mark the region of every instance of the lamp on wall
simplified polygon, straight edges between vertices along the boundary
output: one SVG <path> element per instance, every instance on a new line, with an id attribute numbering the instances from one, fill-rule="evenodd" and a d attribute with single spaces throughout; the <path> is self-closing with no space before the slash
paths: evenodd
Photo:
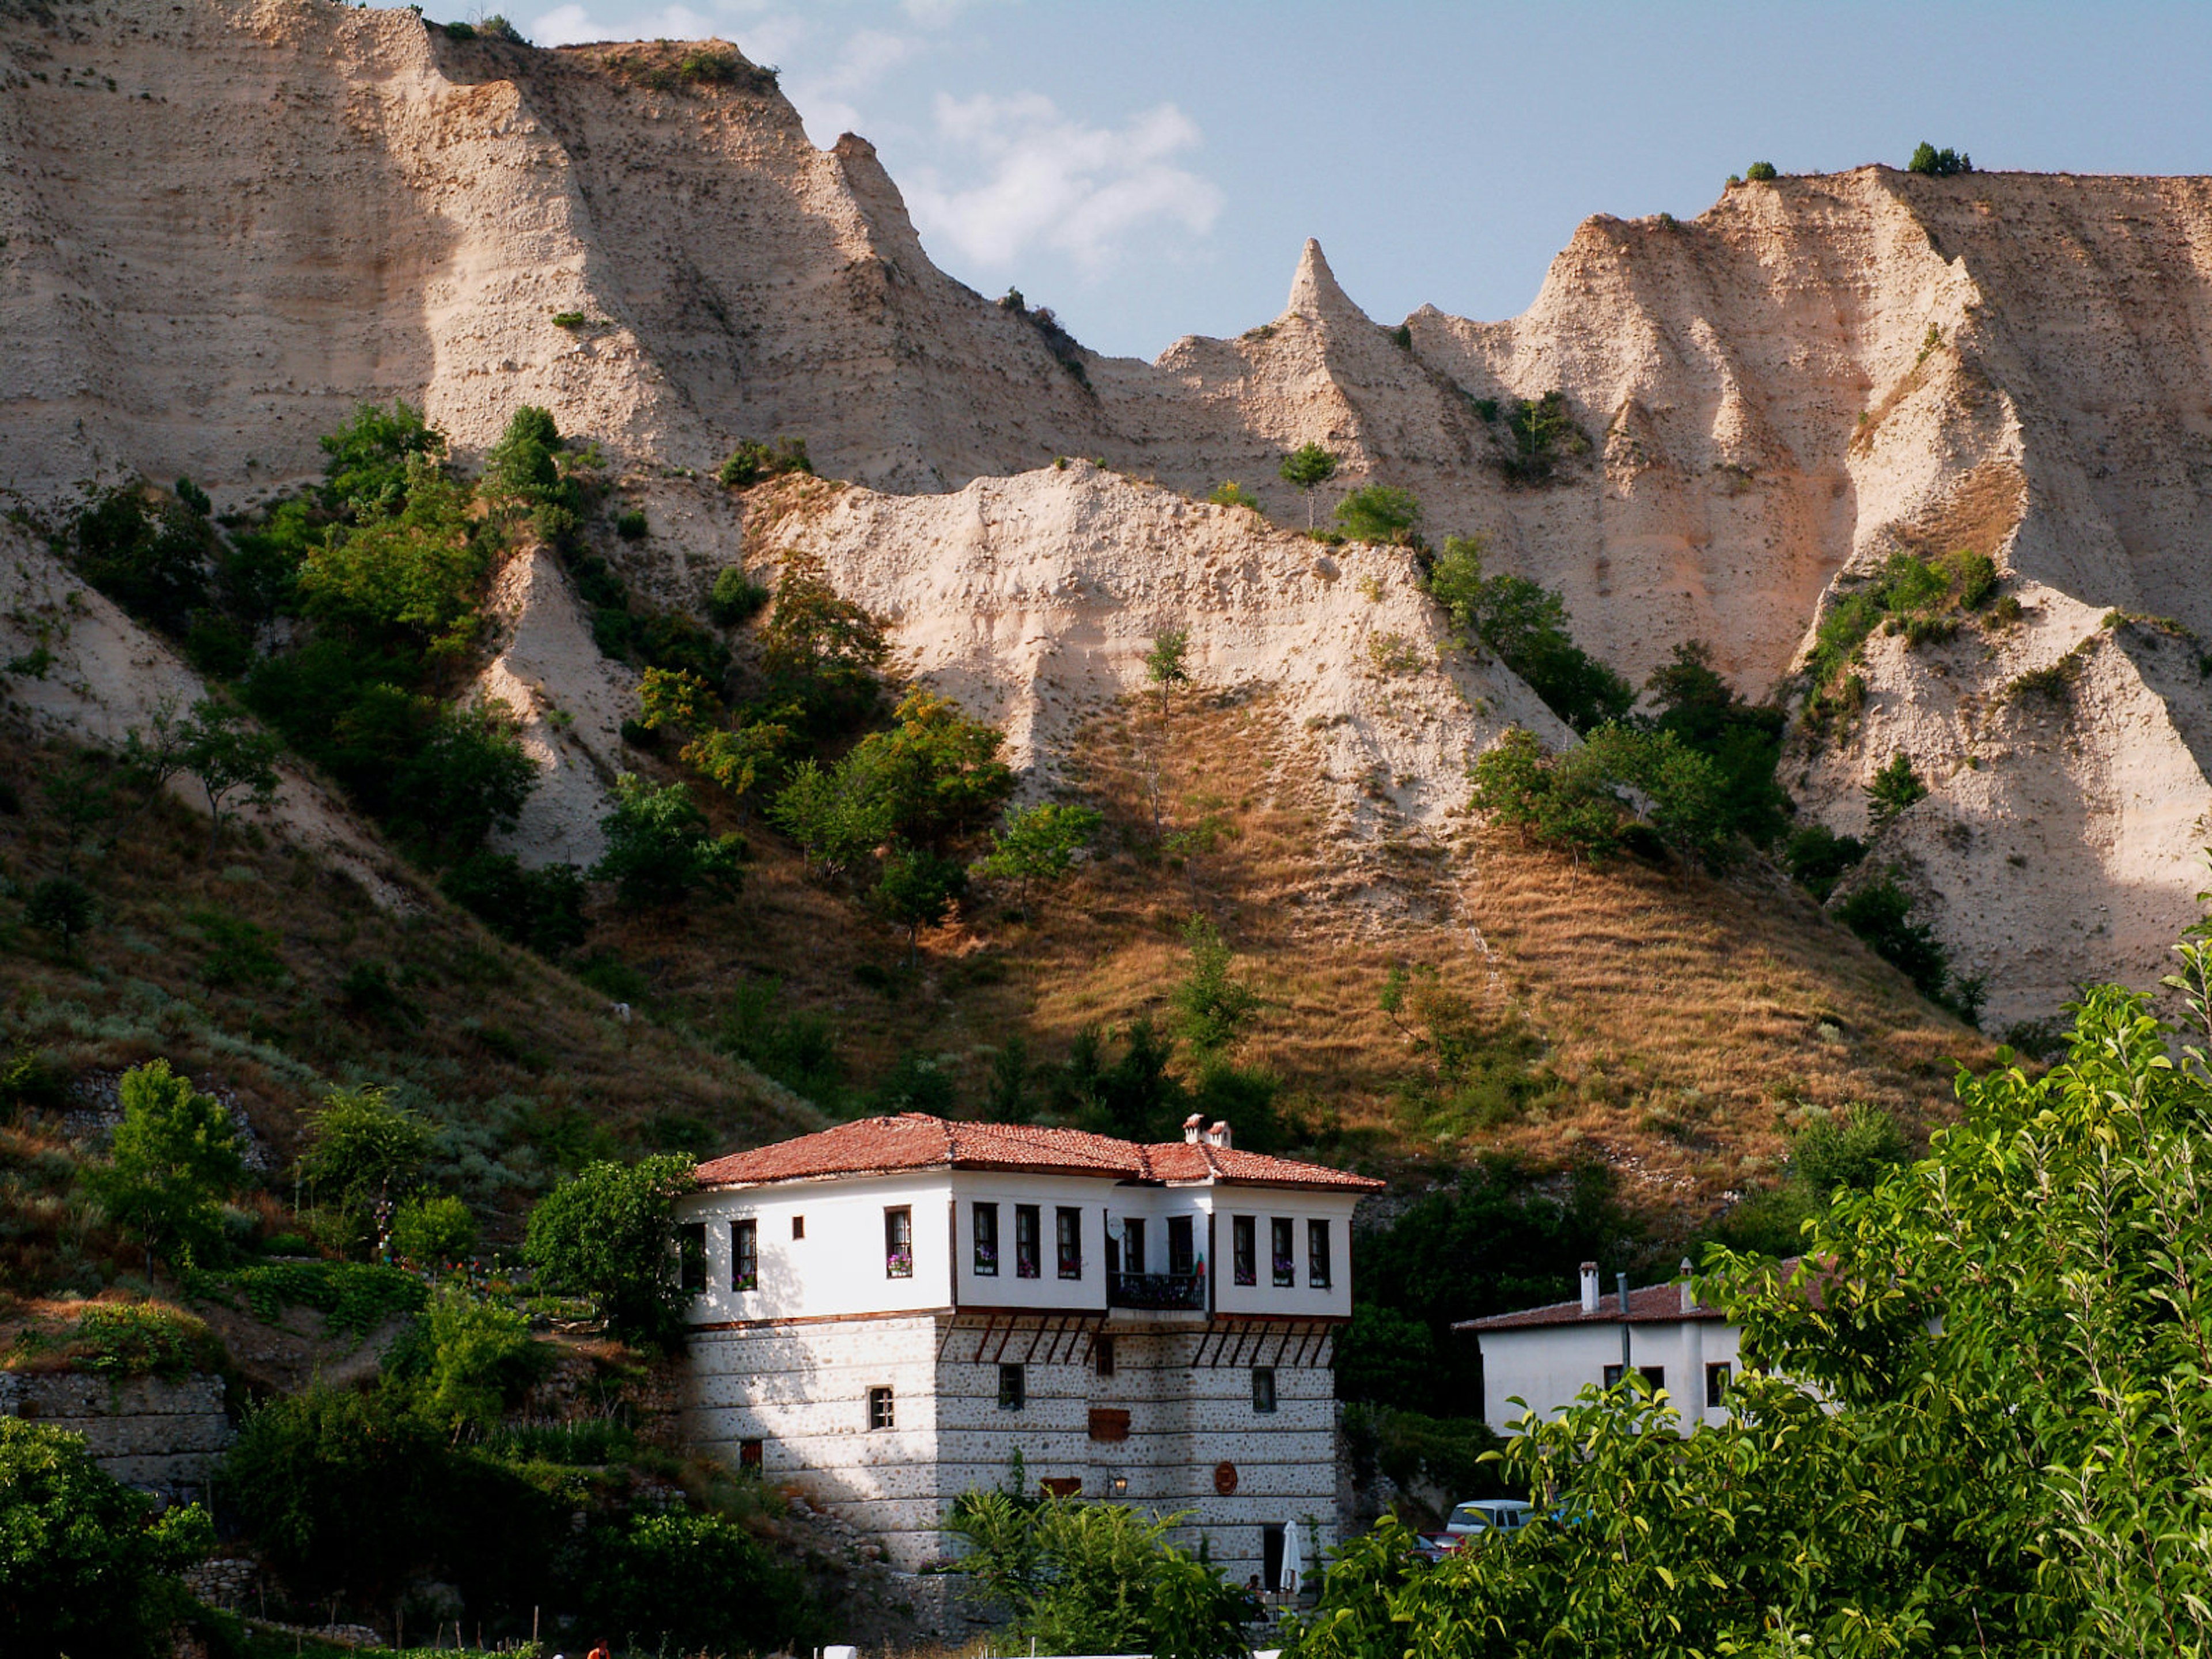
<path id="1" fill-rule="evenodd" d="M 1109 1485 L 1111 1495 L 1116 1498 L 1126 1497 L 1129 1482 L 1126 1476 L 1115 1475 L 1110 1479 Z"/>

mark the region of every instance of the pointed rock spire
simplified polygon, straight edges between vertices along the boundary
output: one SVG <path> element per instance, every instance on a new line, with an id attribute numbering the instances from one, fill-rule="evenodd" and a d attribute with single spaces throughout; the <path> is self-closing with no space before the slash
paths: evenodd
<path id="1" fill-rule="evenodd" d="M 1364 322 L 1369 320 L 1339 285 L 1317 240 L 1310 238 L 1306 241 L 1290 291 L 1285 312 L 1326 322 L 1355 319 Z"/>

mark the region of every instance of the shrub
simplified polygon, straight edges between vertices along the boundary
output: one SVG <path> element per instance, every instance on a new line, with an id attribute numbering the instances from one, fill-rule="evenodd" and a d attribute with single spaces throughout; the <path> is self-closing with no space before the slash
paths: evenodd
<path id="1" fill-rule="evenodd" d="M 1888 873 L 1856 889 L 1837 906 L 1835 915 L 1875 952 L 1899 969 L 1922 994 L 1934 1002 L 1942 1000 L 1948 977 L 1948 957 L 1929 924 L 1911 921 L 1914 901 Z"/>
<path id="2" fill-rule="evenodd" d="M 1763 182 L 1774 180 L 1779 177 L 1777 168 L 1769 161 L 1761 161 L 1752 163 L 1747 169 L 1744 177 L 1748 182 Z"/>
<path id="3" fill-rule="evenodd" d="M 329 505 L 360 516 L 395 511 L 405 496 L 411 463 L 438 463 L 447 453 L 444 435 L 427 424 L 421 410 L 399 399 L 388 409 L 365 402 L 358 405 L 347 424 L 319 441 L 326 455 L 325 498 Z"/>
<path id="4" fill-rule="evenodd" d="M 717 470 L 716 479 L 726 488 L 738 489 L 748 488 L 765 478 L 794 473 L 810 475 L 814 472 L 803 437 L 781 437 L 773 447 L 751 440 L 741 441 Z"/>
<path id="5" fill-rule="evenodd" d="M 605 1521 L 588 1535 L 585 1555 L 589 1564 L 578 1589 L 586 1624 L 621 1632 L 641 1650 L 667 1652 L 796 1652 L 820 1641 L 827 1628 L 802 1582 L 736 1523 L 722 1516 L 676 1510 Z"/>
<path id="6" fill-rule="evenodd" d="M 570 310 L 553 313 L 550 319 L 554 326 L 570 331 L 580 330 L 585 325 L 586 319 L 584 312 Z"/>
<path id="7" fill-rule="evenodd" d="M 1811 1121 L 1791 1139 L 1792 1172 L 1822 1198 L 1837 1188 L 1870 1191 L 1893 1169 L 1911 1160 L 1912 1148 L 1902 1128 L 1889 1113 L 1878 1107 L 1859 1104 Z"/>
<path id="8" fill-rule="evenodd" d="M 743 842 L 737 836 L 711 836 L 705 817 L 682 781 L 656 788 L 630 773 L 618 775 L 614 805 L 601 821 L 606 850 L 592 872 L 594 878 L 615 884 L 617 901 L 626 908 L 641 909 L 672 904 L 698 892 L 733 894 L 742 878 Z"/>
<path id="9" fill-rule="evenodd" d="M 169 1632 L 188 1610 L 190 1601 L 172 1576 L 198 1559 L 214 1546 L 214 1533 L 206 1512 L 197 1505 L 179 1505 L 156 1516 L 151 1500 L 125 1487 L 93 1462 L 82 1436 L 11 1417 L 0 1417 L 0 1650 L 25 1656 L 64 1653 L 143 1659 L 170 1651 Z"/>
<path id="10" fill-rule="evenodd" d="M 57 1110 L 65 1105 L 68 1097 L 68 1076 L 47 1054 L 37 1050 L 19 1047 L 0 1066 L 0 1121 L 4 1121 L 21 1109 Z"/>
<path id="11" fill-rule="evenodd" d="M 458 654 L 474 639 L 480 622 L 476 603 L 489 562 L 469 520 L 467 491 L 420 453 L 409 456 L 402 482 L 403 498 L 397 506 L 360 514 L 352 526 L 335 526 L 322 544 L 308 551 L 296 579 L 303 603 L 312 619 L 371 647 L 398 645 L 440 655 Z"/>
<path id="12" fill-rule="evenodd" d="M 1421 513 L 1419 501 L 1409 489 L 1377 483 L 1349 493 L 1336 506 L 1334 515 L 1344 534 L 1354 540 L 1388 544 L 1409 544 Z"/>
<path id="13" fill-rule="evenodd" d="M 94 495 L 59 538 L 56 551 L 71 562 L 84 580 L 135 617 L 174 636 L 183 636 L 193 611 L 208 601 L 210 564 L 208 525 L 179 501 L 156 501 L 140 486 L 118 486 Z"/>
<path id="14" fill-rule="evenodd" d="M 523 1255 L 549 1290 L 596 1297 L 612 1333 L 629 1338 L 659 1343 L 679 1331 L 685 1296 L 678 1288 L 669 1241 L 672 1201 L 691 1188 L 691 1159 L 664 1153 L 628 1166 L 604 1161 L 592 1164 L 541 1200 L 530 1214 Z"/>
<path id="15" fill-rule="evenodd" d="M 1092 808 L 1054 803 L 1041 803 L 1010 811 L 993 836 L 989 853 L 975 866 L 975 872 L 990 880 L 1012 882 L 1024 905 L 1034 884 L 1056 883 L 1068 875 L 1079 854 L 1090 843 L 1103 825 L 1103 817 Z"/>
<path id="16" fill-rule="evenodd" d="M 174 1073 L 167 1060 L 155 1060 L 123 1073 L 118 1090 L 124 1116 L 114 1132 L 110 1164 L 90 1177 L 95 1190 L 122 1224 L 146 1242 L 149 1251 L 186 1265 L 219 1255 L 224 1245 L 217 1201 L 243 1179 L 244 1170 L 228 1113 L 213 1097 L 194 1091 L 189 1079 Z"/>
<path id="17" fill-rule="evenodd" d="M 393 1217 L 390 1235 L 391 1248 L 402 1260 L 425 1266 L 454 1261 L 474 1247 L 477 1233 L 476 1220 L 465 1202 L 455 1196 L 442 1196 L 410 1199 L 400 1204 Z"/>
<path id="18" fill-rule="evenodd" d="M 1224 481 L 1208 495 L 1206 499 L 1212 504 L 1227 507 L 1246 507 L 1256 512 L 1261 508 L 1257 500 L 1234 481 Z"/>
<path id="19" fill-rule="evenodd" d="M 347 1208 L 364 1206 L 375 1197 L 404 1190 L 416 1181 L 433 1146 L 432 1126 L 417 1114 L 392 1101 L 388 1090 L 376 1086 L 331 1089 L 317 1106 L 308 1109 L 308 1146 L 300 1163 L 301 1171 L 319 1198 Z"/>
<path id="20" fill-rule="evenodd" d="M 753 580 L 741 566 L 730 566 L 719 572 L 708 594 L 708 609 L 711 619 L 722 627 L 734 627 L 748 622 L 765 607 L 770 597 L 768 587 Z"/>
<path id="21" fill-rule="evenodd" d="M 1919 778 L 1907 753 L 1899 750 L 1864 788 L 1875 828 L 1882 828 L 1929 792 Z"/>
<path id="22" fill-rule="evenodd" d="M 553 960 L 585 943 L 587 929 L 584 912 L 586 885 L 582 871 L 574 864 L 556 864 L 532 870 L 524 868 L 514 854 L 479 851 L 458 862 L 441 879 L 446 895 L 476 915 L 501 937 Z"/>
<path id="23" fill-rule="evenodd" d="M 942 921 L 965 893 L 967 872 L 958 862 L 925 848 L 900 844 L 893 846 L 884 859 L 877 884 L 870 896 L 873 907 L 890 921 L 907 929 L 908 961 L 911 966 L 917 952 L 919 930 Z"/>
<path id="24" fill-rule="evenodd" d="M 97 903 L 89 890 L 71 876 L 44 878 L 32 890 L 24 902 L 24 921 L 34 928 L 54 936 L 65 955 L 73 955 L 76 940 L 91 929 L 97 917 Z"/>
<path id="25" fill-rule="evenodd" d="M 518 1398 L 543 1368 L 530 1334 L 528 1316 L 495 1302 L 478 1297 L 460 1284 L 447 1284 L 432 1296 L 419 1326 L 410 1366 L 419 1373 L 414 1378 L 414 1407 L 451 1436 L 471 1430 L 482 1434 L 496 1427 L 505 1406 Z"/>
<path id="26" fill-rule="evenodd" d="M 1866 856 L 1866 846 L 1855 836 L 1840 836 L 1817 823 L 1800 829 L 1791 835 L 1784 848 L 1783 860 L 1791 877 L 1824 904 L 1841 878 Z"/>
<path id="27" fill-rule="evenodd" d="M 1589 453 L 1591 441 L 1573 419 L 1564 391 L 1553 390 L 1534 400 L 1516 398 L 1506 410 L 1506 431 L 1511 445 L 1499 458 L 1499 466 L 1510 483 L 1536 486 L 1552 480 L 1562 454 L 1578 455 Z"/>
<path id="28" fill-rule="evenodd" d="M 644 539 L 650 532 L 647 514 L 641 510 L 632 509 L 621 514 L 614 520 L 614 526 L 618 538 L 625 541 L 635 542 Z"/>
<path id="29" fill-rule="evenodd" d="M 1524 679 L 1553 711 L 1580 734 L 1626 716 L 1635 703 L 1635 690 L 1626 680 L 1575 646 L 1566 629 L 1567 613 L 1560 596 L 1523 577 L 1509 574 L 1486 575 L 1483 568 L 1484 544 L 1480 538 L 1449 537 L 1428 570 L 1428 591 L 1451 618 L 1461 649 L 1480 644 Z"/>
<path id="30" fill-rule="evenodd" d="M 1945 177 L 1973 172 L 1970 156 L 1948 148 L 1939 150 L 1927 141 L 1922 141 L 1916 148 L 1907 165 L 1907 171 L 1927 176 Z"/>
<path id="31" fill-rule="evenodd" d="M 783 556 L 770 612 L 757 631 L 761 667 L 771 701 L 795 702 L 809 728 L 818 734 L 844 729 L 872 715 L 879 708 L 880 689 L 877 676 L 890 650 L 880 623 L 860 605 L 837 594 L 817 555 L 790 551 Z"/>

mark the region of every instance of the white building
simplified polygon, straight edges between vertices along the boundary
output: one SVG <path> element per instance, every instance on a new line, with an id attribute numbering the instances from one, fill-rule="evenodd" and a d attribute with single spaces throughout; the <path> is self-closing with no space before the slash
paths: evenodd
<path id="1" fill-rule="evenodd" d="M 1227 1126 L 1190 1121 L 1182 1142 L 1145 1146 L 1071 1130 L 960 1122 L 908 1114 L 855 1122 L 703 1164 L 678 1210 L 691 1326 L 687 1427 L 692 1443 L 836 1507 L 908 1568 L 949 1553 L 940 1518 L 964 1491 L 1002 1484 L 1018 1449 L 1033 1483 L 1161 1511 L 1186 1511 L 1231 1577 L 1278 1581 L 1285 1528 L 1318 1520 L 1326 1543 L 1334 1534 L 1334 1334 L 1351 1315 L 1350 1224 L 1354 1206 L 1378 1182 L 1335 1170 L 1234 1150 Z"/>
<path id="2" fill-rule="evenodd" d="M 1613 1386 L 1632 1369 L 1668 1395 L 1686 1434 L 1699 1425 L 1727 1419 L 1729 1389 L 1738 1368 L 1741 1328 L 1695 1299 L 1686 1261 L 1679 1281 L 1631 1291 L 1623 1274 L 1611 1293 L 1601 1292 L 1595 1263 L 1582 1263 L 1579 1299 L 1462 1322 L 1453 1328 L 1475 1334 L 1480 1348 L 1484 1418 L 1493 1429 L 1507 1434 L 1525 1407 L 1548 1419 L 1558 1415 L 1587 1385 Z"/>

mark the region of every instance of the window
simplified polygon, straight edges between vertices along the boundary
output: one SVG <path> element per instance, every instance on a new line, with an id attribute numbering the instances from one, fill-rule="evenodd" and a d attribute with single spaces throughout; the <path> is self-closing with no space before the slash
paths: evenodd
<path id="1" fill-rule="evenodd" d="M 978 1276 L 995 1277 L 998 1273 L 999 1237 L 998 1206 L 994 1203 L 976 1202 L 972 1206 L 973 1271 Z"/>
<path id="2" fill-rule="evenodd" d="M 1309 1220 L 1307 1226 L 1308 1252 L 1308 1284 L 1314 1288 L 1328 1288 L 1331 1283 L 1330 1228 L 1328 1220 Z"/>
<path id="3" fill-rule="evenodd" d="M 1193 1220 L 1189 1216 L 1171 1217 L 1168 1222 L 1168 1270 L 1172 1275 L 1187 1276 L 1193 1273 L 1194 1265 Z"/>
<path id="4" fill-rule="evenodd" d="M 1609 1391 L 1621 1385 L 1625 1373 L 1625 1367 L 1617 1364 L 1609 1364 L 1603 1367 L 1603 1387 Z"/>
<path id="5" fill-rule="evenodd" d="M 677 1230 L 679 1260 L 679 1284 L 682 1291 L 688 1293 L 704 1293 L 708 1287 L 706 1237 L 707 1229 L 703 1222 L 680 1225 Z"/>
<path id="6" fill-rule="evenodd" d="M 796 1214 L 792 1217 L 791 1226 L 791 1237 L 795 1241 L 803 1240 L 805 1237 L 804 1216 Z"/>
<path id="7" fill-rule="evenodd" d="M 1103 1378 L 1114 1376 L 1115 1365 L 1115 1340 L 1111 1335 L 1101 1334 L 1095 1340 L 1093 1353 L 1096 1374 Z"/>
<path id="8" fill-rule="evenodd" d="M 758 1285 L 757 1222 L 749 1218 L 731 1222 L 730 1226 L 732 1247 L 732 1291 L 738 1292 L 757 1291 Z"/>
<path id="9" fill-rule="evenodd" d="M 1022 1412 L 1025 1407 L 1025 1366 L 1018 1363 L 999 1364 L 999 1408 L 1003 1411 Z"/>
<path id="10" fill-rule="evenodd" d="M 1017 1278 L 1035 1279 L 1040 1277 L 1040 1210 L 1036 1205 L 1021 1205 L 1015 1208 L 1015 1246 Z"/>
<path id="11" fill-rule="evenodd" d="M 1295 1267 L 1292 1223 L 1288 1218 L 1277 1218 L 1270 1219 L 1273 1284 L 1279 1287 L 1292 1286 L 1295 1282 Z"/>
<path id="12" fill-rule="evenodd" d="M 757 1473 L 763 1470 L 764 1464 L 764 1442 L 757 1438 L 740 1441 L 738 1465 L 740 1470 Z"/>
<path id="13" fill-rule="evenodd" d="M 1251 1376 L 1252 1402 L 1254 1412 L 1261 1413 L 1273 1413 L 1277 1408 L 1275 1370 L 1272 1367 L 1254 1367 Z"/>
<path id="14" fill-rule="evenodd" d="M 884 1213 L 884 1236 L 886 1274 L 888 1278 L 912 1278 L 914 1268 L 911 1212 L 909 1206 L 886 1207 Z"/>
<path id="15" fill-rule="evenodd" d="M 867 1390 L 867 1425 L 871 1431 L 892 1429 L 896 1426 L 893 1389 L 886 1386 L 872 1388 Z"/>
<path id="16" fill-rule="evenodd" d="M 1665 1372 L 1663 1365 L 1646 1365 L 1638 1367 L 1639 1374 L 1655 1395 L 1665 1389 Z"/>
<path id="17" fill-rule="evenodd" d="M 1121 1270 L 1129 1274 L 1142 1274 L 1146 1270 L 1145 1221 L 1133 1218 L 1124 1221 L 1121 1249 Z"/>
<path id="18" fill-rule="evenodd" d="M 1705 1405 L 1709 1407 L 1720 1407 L 1726 1406 L 1732 1377 L 1732 1365 L 1727 1362 L 1708 1363 L 1705 1368 Z"/>
<path id="19" fill-rule="evenodd" d="M 1237 1216 L 1232 1218 L 1232 1247 L 1234 1282 L 1239 1285 L 1253 1285 L 1256 1284 L 1256 1224 L 1255 1217 Z"/>
<path id="20" fill-rule="evenodd" d="M 1080 1279 L 1083 1272 L 1081 1242 L 1081 1212 L 1079 1208 L 1062 1206 L 1056 1209 L 1056 1255 L 1058 1277 L 1064 1279 Z"/>

